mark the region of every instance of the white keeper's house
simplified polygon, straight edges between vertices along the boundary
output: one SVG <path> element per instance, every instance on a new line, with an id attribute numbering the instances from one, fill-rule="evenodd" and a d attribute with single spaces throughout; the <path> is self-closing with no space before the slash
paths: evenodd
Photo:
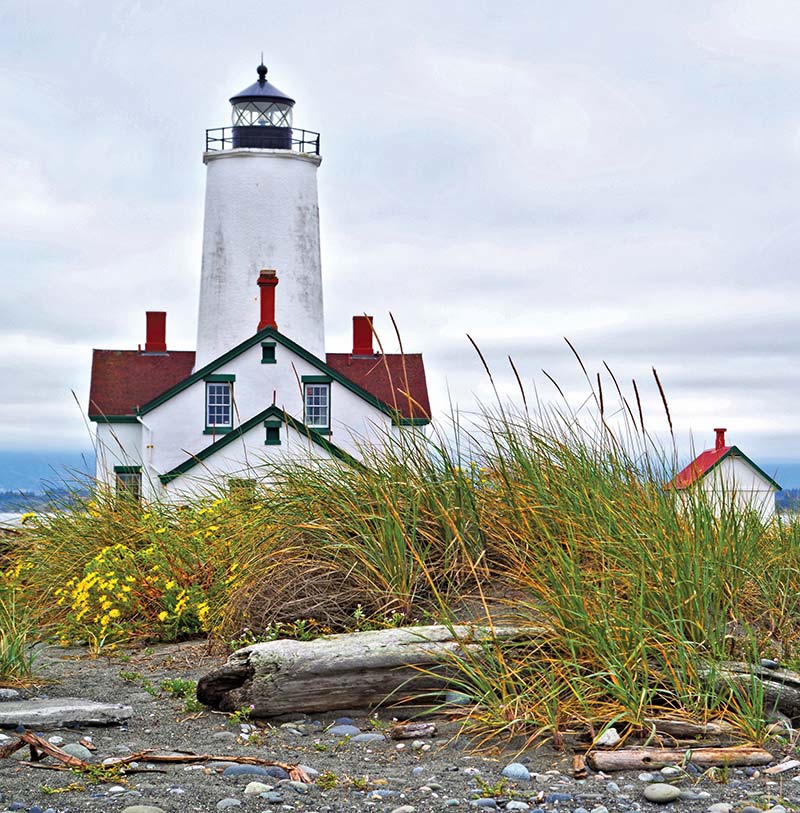
<path id="1" fill-rule="evenodd" d="M 93 350 L 89 416 L 96 425 L 97 477 L 100 482 L 147 498 L 180 499 L 223 479 L 235 483 L 256 480 L 266 471 L 264 464 L 285 459 L 358 459 L 364 444 L 379 443 L 394 432 L 417 431 L 430 422 L 430 408 L 421 354 L 381 354 L 373 340 L 372 316 L 353 315 L 353 343 L 349 352 L 326 353 L 319 234 L 317 170 L 321 162 L 319 134 L 292 127 L 293 100 L 266 80 L 267 67 L 258 66 L 258 81 L 232 98 L 232 127 L 207 131 L 204 157 L 207 173 L 201 277 L 196 351 L 177 351 L 167 348 L 165 312 L 147 312 L 145 345 L 134 350 Z"/>

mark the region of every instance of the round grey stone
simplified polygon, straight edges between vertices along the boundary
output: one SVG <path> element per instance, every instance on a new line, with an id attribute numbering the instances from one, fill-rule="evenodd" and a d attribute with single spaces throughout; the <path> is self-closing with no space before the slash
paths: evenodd
<path id="1" fill-rule="evenodd" d="M 92 753 L 84 746 L 77 743 L 68 743 L 61 748 L 64 752 L 85 762 L 91 761 L 92 757 Z"/>
<path id="2" fill-rule="evenodd" d="M 270 775 L 267 769 L 263 767 L 254 765 L 232 764 L 226 767 L 223 772 L 223 777 L 250 775 L 254 775 L 263 776 Z"/>
<path id="3" fill-rule="evenodd" d="M 724 802 L 721 802 L 710 805 L 708 809 L 708 813 L 730 813 L 733 809 L 733 805 L 729 803 Z"/>
<path id="4" fill-rule="evenodd" d="M 226 798 L 219 801 L 215 807 L 219 810 L 225 810 L 230 808 L 237 807 L 241 805 L 241 801 L 237 799 L 233 798 Z"/>
<path id="5" fill-rule="evenodd" d="M 346 724 L 339 725 L 335 725 L 326 731 L 330 736 L 339 737 L 353 737 L 358 735 L 362 732 L 357 726 Z"/>
<path id="6" fill-rule="evenodd" d="M 385 736 L 376 732 L 365 732 L 352 737 L 352 742 L 360 743 L 385 742 Z"/>
<path id="7" fill-rule="evenodd" d="M 510 810 L 525 811 L 530 810 L 530 806 L 526 803 L 520 800 L 510 800 L 506 805 L 505 809 Z"/>
<path id="8" fill-rule="evenodd" d="M 271 791 L 260 794 L 259 797 L 265 800 L 269 804 L 282 804 L 284 800 L 283 795 L 279 792 L 275 791 Z"/>
<path id="9" fill-rule="evenodd" d="M 680 797 L 682 791 L 678 787 L 664 783 L 654 783 L 648 785 L 644 790 L 644 797 L 649 801 L 660 804 L 665 804 L 675 800 Z"/>
<path id="10" fill-rule="evenodd" d="M 123 809 L 121 813 L 167 813 L 162 808 L 148 805 L 133 805 Z"/>
<path id="11" fill-rule="evenodd" d="M 246 796 L 253 795 L 258 795 L 269 792 L 273 790 L 273 786 L 257 781 L 251 781 L 245 788 L 244 793 Z"/>
<path id="12" fill-rule="evenodd" d="M 503 777 L 517 781 L 528 781 L 532 778 L 530 772 L 526 766 L 518 762 L 514 762 L 505 766 L 501 772 Z"/>
<path id="13" fill-rule="evenodd" d="M 392 813 L 415 813 L 416 808 L 411 805 L 402 805 L 392 810 Z"/>

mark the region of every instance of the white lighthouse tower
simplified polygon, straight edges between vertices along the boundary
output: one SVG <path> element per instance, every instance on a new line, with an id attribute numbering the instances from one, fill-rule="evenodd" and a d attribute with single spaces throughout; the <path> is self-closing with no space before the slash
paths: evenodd
<path id="1" fill-rule="evenodd" d="M 261 268 L 277 269 L 280 277 L 280 305 L 276 314 L 278 330 L 317 356 L 324 358 L 324 333 L 317 184 L 316 175 L 321 159 L 319 152 L 319 134 L 292 127 L 292 111 L 295 101 L 266 80 L 267 68 L 261 63 L 256 82 L 232 98 L 232 127 L 208 131 L 204 159 L 207 174 L 197 349 L 195 369 L 199 369 L 252 336 L 259 321 L 258 279 Z"/>

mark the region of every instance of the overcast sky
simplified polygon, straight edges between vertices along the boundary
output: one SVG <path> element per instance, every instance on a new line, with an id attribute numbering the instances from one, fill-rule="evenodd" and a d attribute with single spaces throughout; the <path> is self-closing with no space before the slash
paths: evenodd
<path id="1" fill-rule="evenodd" d="M 323 133 L 319 183 L 328 350 L 347 351 L 352 313 L 374 313 L 376 328 L 388 339 L 392 311 L 408 351 L 424 351 L 434 408 L 446 411 L 449 395 L 466 410 L 490 391 L 466 333 L 482 347 L 502 388 L 513 389 L 506 357 L 511 354 L 527 386 L 546 400 L 557 395 L 540 370 L 546 369 L 579 404 L 584 391 L 577 364 L 561 337 L 570 337 L 592 372 L 608 362 L 621 381 L 639 380 L 652 429 L 665 426 L 650 368 L 659 369 L 681 443 L 711 444 L 716 425 L 755 460 L 799 459 L 800 376 L 798 256 L 800 252 L 800 3 L 757 0 L 746 2 L 531 2 L 270 2 L 104 2 L 0 0 L 0 269 L 0 359 L 5 448 L 86 448 L 91 444 L 84 420 L 92 348 L 134 348 L 144 340 L 144 310 L 168 310 L 168 344 L 177 350 L 194 348 L 203 214 L 205 129 L 229 124 L 229 97 L 253 81 L 262 48 L 271 81 L 296 99 L 295 124 Z"/>

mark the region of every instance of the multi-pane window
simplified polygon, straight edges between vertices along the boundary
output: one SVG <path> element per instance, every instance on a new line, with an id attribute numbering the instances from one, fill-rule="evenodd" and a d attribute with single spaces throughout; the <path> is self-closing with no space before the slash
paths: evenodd
<path id="1" fill-rule="evenodd" d="M 207 396 L 206 401 L 207 407 L 206 421 L 207 427 L 232 427 L 232 384 L 228 382 L 207 382 Z"/>
<path id="2" fill-rule="evenodd" d="M 286 103 L 274 102 L 264 102 L 249 101 L 236 103 L 232 109 L 232 120 L 233 126 L 259 126 L 282 127 L 288 128 L 292 126 L 292 107 Z"/>
<path id="3" fill-rule="evenodd" d="M 142 480 L 141 469 L 138 467 L 115 467 L 116 490 L 117 496 L 123 496 L 134 500 L 138 502 L 141 498 Z"/>
<path id="4" fill-rule="evenodd" d="M 305 397 L 305 424 L 310 427 L 322 429 L 330 428 L 330 383 L 306 383 L 304 387 Z"/>

